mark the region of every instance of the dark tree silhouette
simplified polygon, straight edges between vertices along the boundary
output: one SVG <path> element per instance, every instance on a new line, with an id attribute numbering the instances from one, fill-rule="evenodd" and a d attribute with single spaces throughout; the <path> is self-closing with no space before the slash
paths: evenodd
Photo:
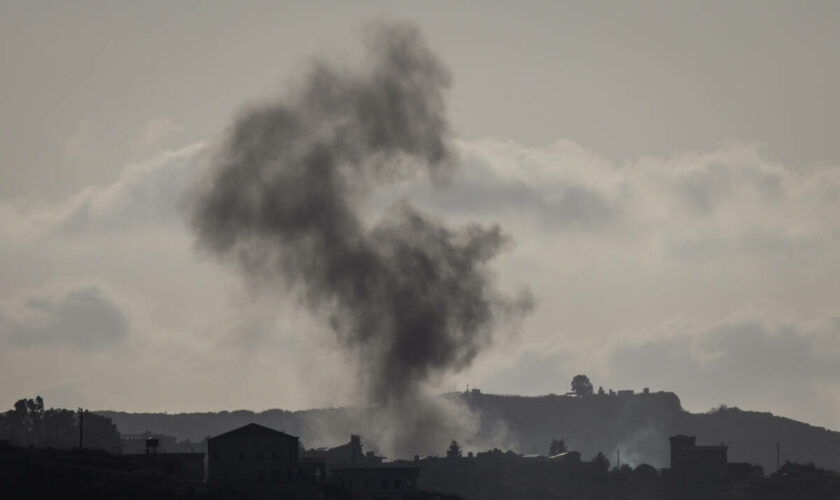
<path id="1" fill-rule="evenodd" d="M 79 443 L 79 424 L 77 412 L 65 409 L 44 409 L 43 399 L 39 396 L 33 399 L 22 399 L 16 402 L 13 409 L 0 415 L 0 439 L 24 447 L 35 447 L 70 448 L 77 447 Z M 116 427 L 109 418 L 84 411 L 84 447 L 100 449 L 119 453 L 121 446 L 119 434 Z"/>
<path id="2" fill-rule="evenodd" d="M 610 465 L 609 459 L 601 452 L 598 452 L 596 456 L 591 460 L 593 475 L 597 477 L 598 476 L 606 475 L 608 473 Z"/>
<path id="3" fill-rule="evenodd" d="M 552 439 L 551 444 L 550 442 L 549 456 L 553 456 L 567 451 L 567 448 L 565 444 L 564 440 Z"/>
<path id="4" fill-rule="evenodd" d="M 110 419 L 84 410 L 84 447 L 105 450 L 120 454 L 121 448 L 121 442 L 117 428 Z"/>
<path id="5" fill-rule="evenodd" d="M 593 386 L 587 376 L 582 374 L 580 374 L 575 376 L 572 380 L 571 385 L 572 392 L 578 396 L 589 396 L 593 394 Z"/>
<path id="6" fill-rule="evenodd" d="M 450 445 L 446 453 L 448 458 L 458 458 L 462 457 L 462 452 L 461 448 L 456 440 L 453 440 Z"/>
<path id="7" fill-rule="evenodd" d="M 14 409 L 7 411 L 2 417 L 0 424 L 0 437 L 21 446 L 40 446 L 41 432 L 43 425 L 44 409 L 42 397 L 38 396 L 34 399 L 20 399 L 14 405 Z"/>

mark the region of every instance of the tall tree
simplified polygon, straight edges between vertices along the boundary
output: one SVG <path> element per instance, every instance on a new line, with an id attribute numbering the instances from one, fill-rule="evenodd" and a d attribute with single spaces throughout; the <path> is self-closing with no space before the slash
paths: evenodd
<path id="1" fill-rule="evenodd" d="M 572 380 L 571 385 L 572 392 L 578 396 L 582 397 L 585 396 L 589 396 L 593 394 L 593 386 L 589 379 L 586 375 L 580 374 L 575 376 Z"/>
<path id="2" fill-rule="evenodd" d="M 456 440 L 453 440 L 450 445 L 447 451 L 447 458 L 458 458 L 462 457 L 462 451 L 460 446 Z"/>
<path id="3" fill-rule="evenodd" d="M 83 444 L 85 448 L 95 448 L 117 453 L 121 452 L 122 443 L 116 426 L 110 419 L 85 410 L 84 412 L 83 423 Z"/>
<path id="4" fill-rule="evenodd" d="M 598 452 L 596 456 L 591 460 L 593 475 L 596 477 L 606 476 L 609 470 L 610 464 L 609 460 L 602 452 Z"/>

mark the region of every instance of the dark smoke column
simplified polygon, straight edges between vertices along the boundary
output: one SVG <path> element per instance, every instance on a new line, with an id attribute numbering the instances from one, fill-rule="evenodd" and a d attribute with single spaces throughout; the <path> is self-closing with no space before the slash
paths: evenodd
<path id="1" fill-rule="evenodd" d="M 373 228 L 364 227 L 359 212 L 360 201 L 372 188 L 424 170 L 436 185 L 444 184 L 455 165 L 442 96 L 450 81 L 449 73 L 425 45 L 415 28 L 403 25 L 379 25 L 367 41 L 368 63 L 351 70 L 317 61 L 300 85 L 278 102 L 245 111 L 238 118 L 214 160 L 213 180 L 195 204 L 192 221 L 201 244 L 222 257 L 232 257 L 254 280 L 278 279 L 295 288 L 314 315 L 327 319 L 349 352 L 365 360 L 362 375 L 371 402 L 383 408 L 405 409 L 415 404 L 425 383 L 441 374 L 465 368 L 487 341 L 497 319 L 527 304 L 506 300 L 494 291 L 486 263 L 497 254 L 505 240 L 498 227 L 469 226 L 455 230 L 425 216 L 405 203 L 394 208 Z"/>

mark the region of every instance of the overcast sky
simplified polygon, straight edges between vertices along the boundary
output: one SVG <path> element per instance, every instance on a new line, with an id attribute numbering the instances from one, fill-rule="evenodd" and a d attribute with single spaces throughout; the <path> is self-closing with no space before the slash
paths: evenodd
<path id="1" fill-rule="evenodd" d="M 471 367 L 444 380 L 441 391 L 476 386 L 487 392 L 538 394 L 565 392 L 573 375 L 586 372 L 597 388 L 675 390 L 688 410 L 704 411 L 721 403 L 779 414 L 840 430 L 840 141 L 840 64 L 840 4 L 781 2 L 469 2 L 262 3 L 260 2 L 2 2 L 0 13 L 0 402 L 5 409 L 20 397 L 42 394 L 48 405 L 104 409 L 181 411 L 312 407 L 353 402 L 343 359 L 323 324 L 280 296 L 255 295 L 233 272 L 199 250 L 184 218 L 185 199 L 207 166 L 206 153 L 242 106 L 280 94 L 313 56 L 357 58 L 360 34 L 369 19 L 399 19 L 414 22 L 454 75 L 448 109 L 462 166 L 449 188 L 435 192 L 423 179 L 406 181 L 372 197 L 366 212 L 373 221 L 391 201 L 404 197 L 452 223 L 498 221 L 514 241 L 496 263 L 499 285 L 507 291 L 529 286 L 538 304 L 515 332 L 501 332 Z"/>

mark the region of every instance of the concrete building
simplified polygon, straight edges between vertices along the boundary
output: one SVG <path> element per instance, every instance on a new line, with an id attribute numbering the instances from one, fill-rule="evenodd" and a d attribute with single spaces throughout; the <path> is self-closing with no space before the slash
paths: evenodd
<path id="1" fill-rule="evenodd" d="M 285 433 L 252 423 L 208 440 L 208 493 L 220 495 L 234 495 L 241 498 L 259 499 L 264 498 L 320 498 L 326 470 L 323 463 L 313 462 L 299 463 L 299 438 Z"/>
<path id="2" fill-rule="evenodd" d="M 158 451 L 164 452 L 181 451 L 183 450 L 175 450 L 177 440 L 176 437 L 162 434 L 154 434 L 148 431 L 144 433 L 134 434 L 123 434 L 120 436 L 122 447 L 122 453 L 128 455 L 145 454 L 149 445 L 149 440 L 156 440 Z"/>
<path id="3" fill-rule="evenodd" d="M 729 489 L 727 462 L 727 445 L 697 446 L 695 436 L 678 435 L 670 437 L 670 469 L 663 470 L 667 498 L 676 500 L 712 497 L 716 494 Z"/>
<path id="4" fill-rule="evenodd" d="M 146 444 L 148 439 L 153 439 L 157 440 L 157 451 L 164 453 L 192 453 L 205 452 L 205 444 L 203 441 L 197 442 L 193 442 L 189 440 L 180 441 L 174 436 L 150 432 L 147 431 L 143 433 L 133 434 L 124 434 L 120 435 L 123 454 L 138 454 L 145 453 Z"/>
<path id="5" fill-rule="evenodd" d="M 195 485 L 205 483 L 205 454 L 201 452 L 192 452 L 174 453 L 160 452 L 160 440 L 148 433 L 141 446 L 134 446 L 131 451 L 143 451 L 132 453 L 124 453 L 125 458 L 138 465 L 178 479 L 186 483 L 190 483 Z M 129 441 L 134 445 L 141 441 L 139 438 L 133 438 Z"/>
<path id="6" fill-rule="evenodd" d="M 301 452 L 301 462 L 320 461 L 326 463 L 328 475 L 331 468 L 336 467 L 364 467 L 380 465 L 383 461 L 384 457 L 379 456 L 373 451 L 364 452 L 363 449 L 360 436 L 351 434 L 349 442 L 335 447 L 310 449 Z"/>
<path id="7" fill-rule="evenodd" d="M 700 446 L 696 445 L 696 438 L 692 436 L 679 435 L 670 437 L 670 441 L 671 447 L 670 451 L 671 469 L 676 470 L 701 469 L 722 469 L 726 467 L 727 459 L 727 446 L 722 444 L 720 445 L 710 445 Z"/>
<path id="8" fill-rule="evenodd" d="M 587 481 L 591 474 L 591 464 L 581 461 L 579 452 L 569 451 L 549 457 L 541 456 L 522 456 L 511 451 L 505 452 L 496 449 L 485 452 L 471 453 L 464 457 L 416 457 L 413 462 L 396 462 L 415 465 L 419 470 L 419 488 L 425 491 L 453 494 L 472 500 L 551 499 L 564 498 L 586 498 Z"/>

